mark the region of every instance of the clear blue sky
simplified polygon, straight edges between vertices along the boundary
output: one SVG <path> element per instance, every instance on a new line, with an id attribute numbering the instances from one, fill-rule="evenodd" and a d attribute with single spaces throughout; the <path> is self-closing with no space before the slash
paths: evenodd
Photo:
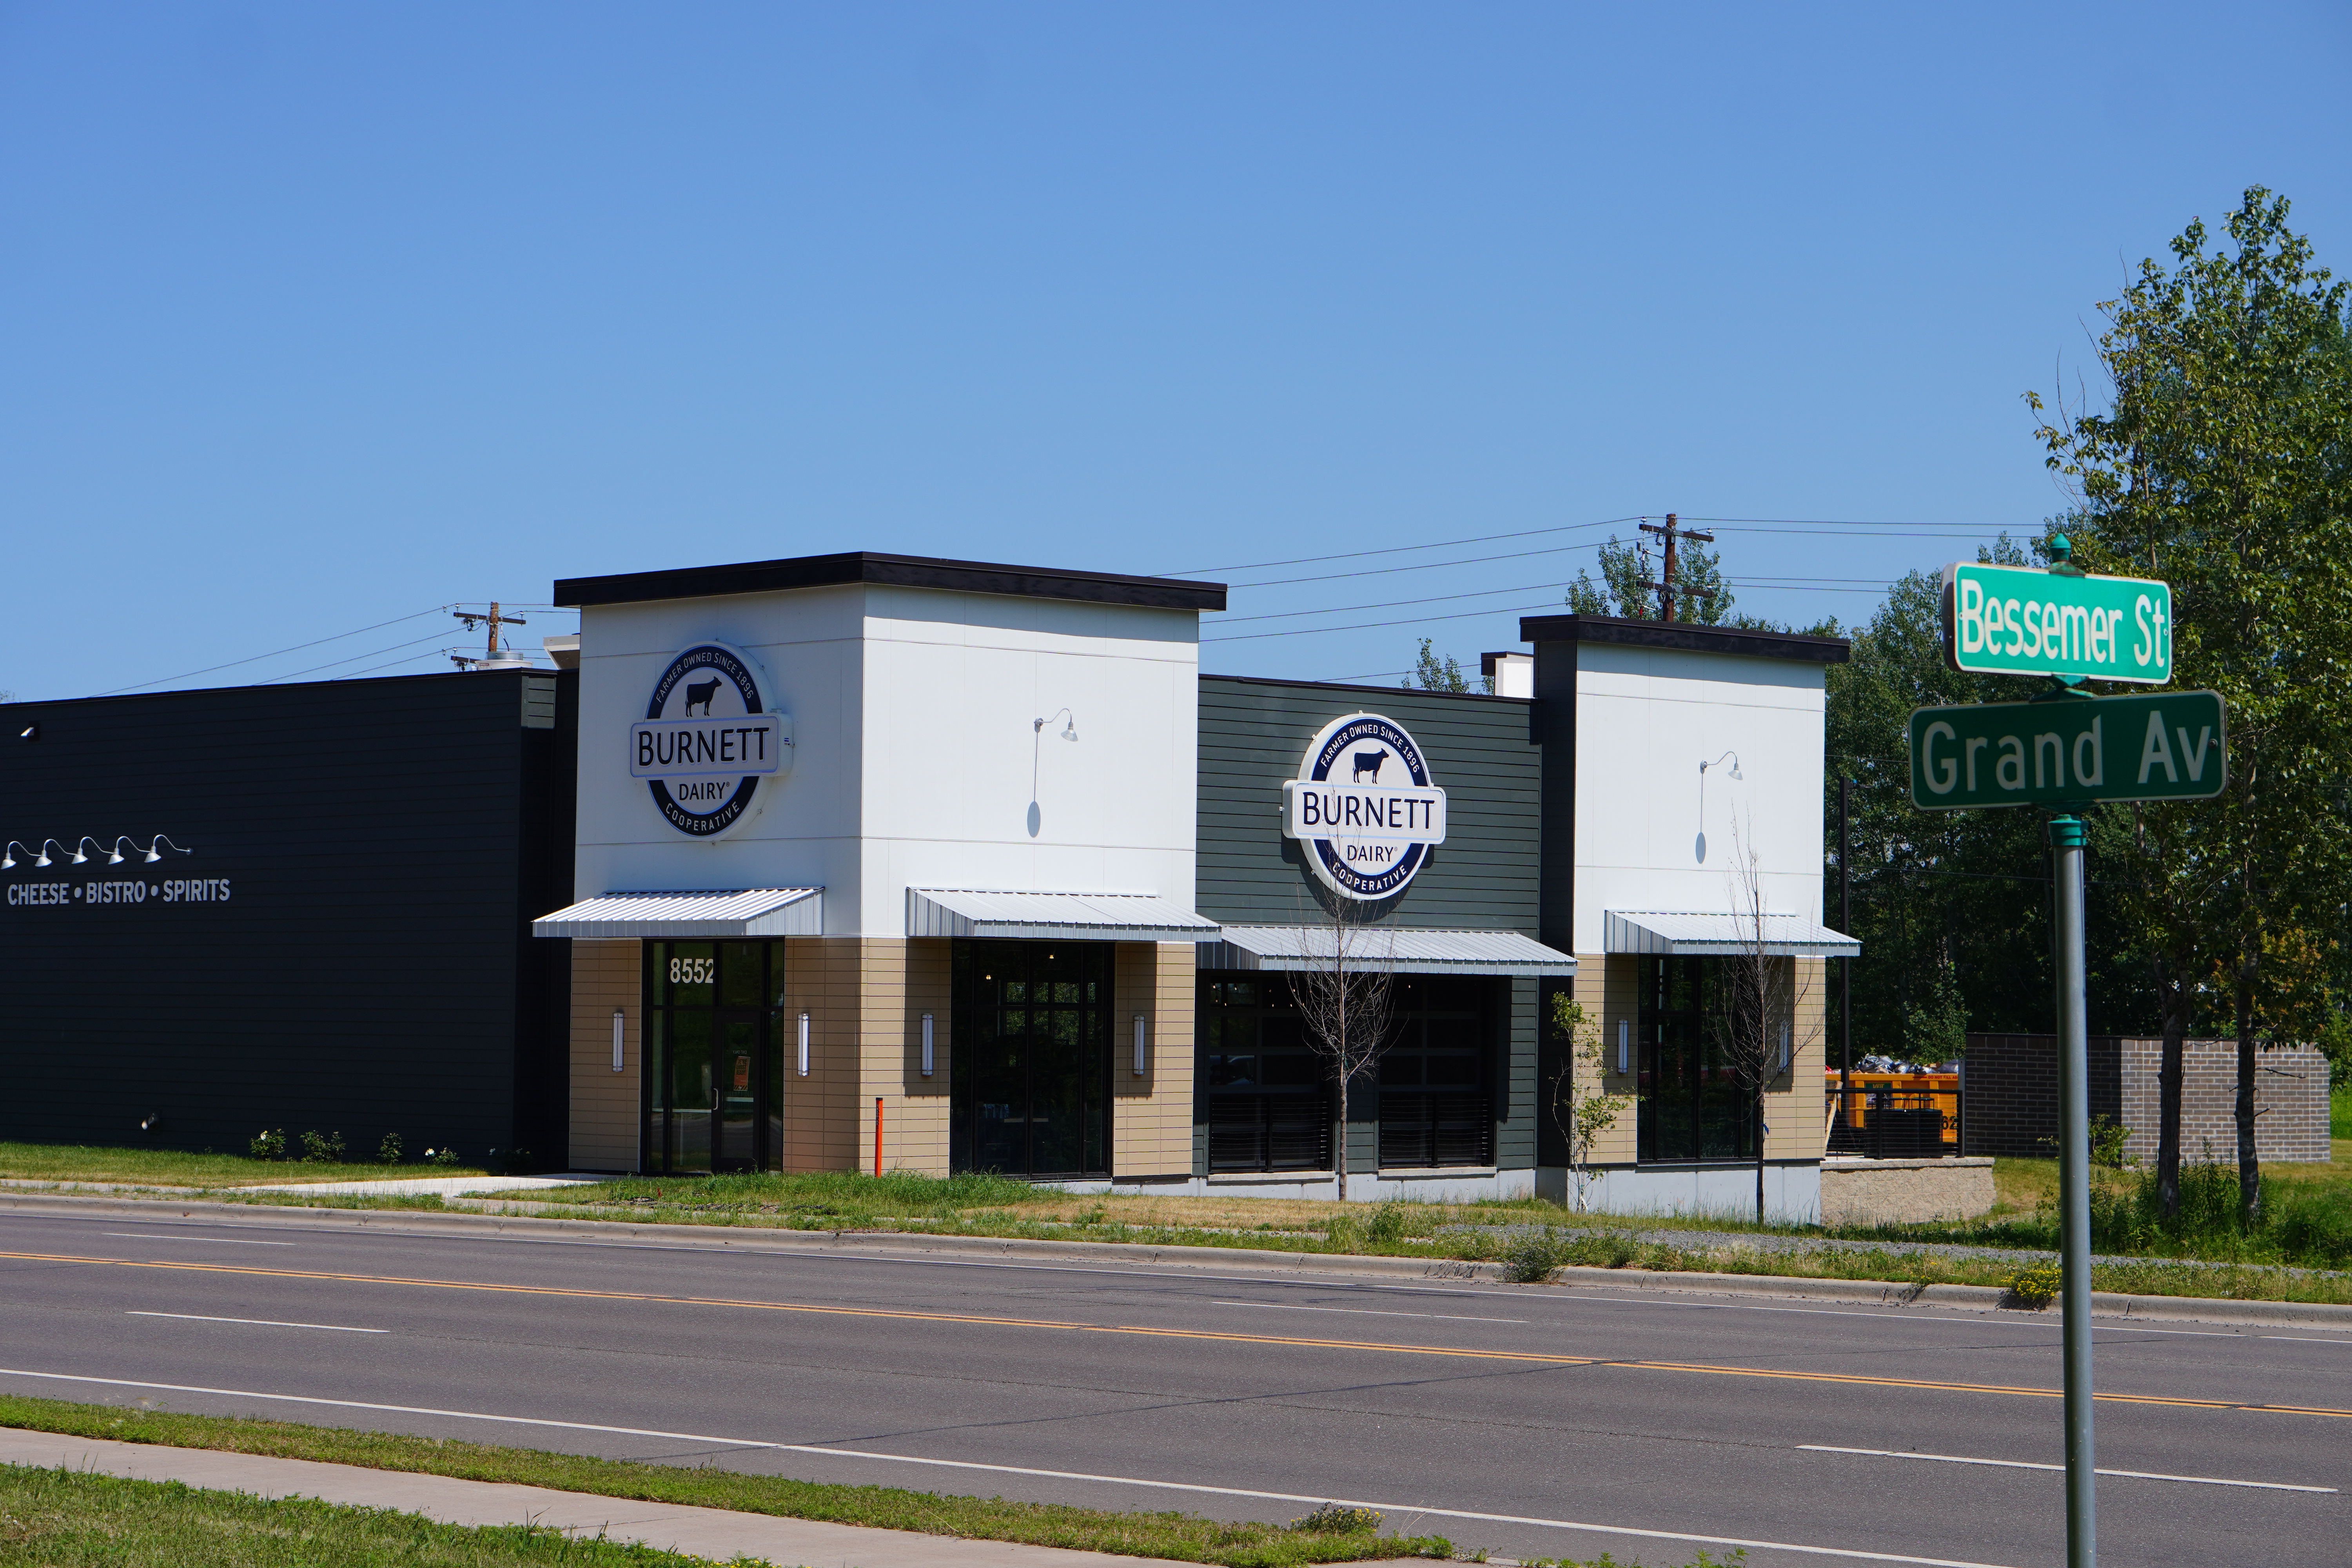
<path id="1" fill-rule="evenodd" d="M 1414 571 L 1237 590 L 1205 668 L 1333 679 L 1402 670 L 1422 632 L 1463 659 L 1513 643 L 1520 607 L 1553 604 L 1603 529 L 1292 569 L 1241 565 L 1655 515 L 1885 521 L 1898 531 L 1722 534 L 1733 578 L 1840 578 L 1857 592 L 1743 588 L 1740 607 L 1789 619 L 1866 617 L 1877 585 L 2059 509 L 2019 394 L 2086 373 L 2094 306 L 2195 214 L 2218 222 L 2253 181 L 2288 193 L 2324 259 L 2352 269 L 2352 11 L 2343 4 L 1682 8 L 1538 5 L 185 4 L 0 4 L 0 506 L 9 574 L 0 688 L 51 699 L 154 681 L 460 601 L 544 602 L 555 577 L 861 548 L 1140 573 L 1210 569 L 1238 584 L 1387 564 Z M 430 616 L 170 684 L 446 667 L 456 626 Z M 571 623 L 534 613 L 529 640 Z"/>

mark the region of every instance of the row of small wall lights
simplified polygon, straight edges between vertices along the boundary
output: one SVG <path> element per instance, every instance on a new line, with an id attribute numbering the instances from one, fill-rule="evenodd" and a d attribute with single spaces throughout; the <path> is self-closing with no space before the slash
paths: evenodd
<path id="1" fill-rule="evenodd" d="M 926 1012 L 920 1018 L 920 1075 L 929 1079 L 935 1074 L 935 1015 Z M 810 1014 L 802 1011 L 796 1018 L 796 1076 L 806 1077 L 810 1074 Z M 1146 1014 L 1133 1015 L 1133 1075 L 1144 1077 L 1147 1070 L 1148 1028 Z M 625 1071 L 625 1018 L 624 1010 L 616 1006 L 612 1016 L 612 1071 Z M 1621 1026 L 1621 1072 L 1623 1049 Z"/>
<path id="2" fill-rule="evenodd" d="M 120 864 L 126 860 L 121 847 L 127 844 L 149 864 L 162 860 L 165 850 L 184 854 L 193 854 L 159 833 L 143 849 L 130 836 L 119 836 L 110 849 L 91 836 L 84 836 L 69 853 L 56 838 L 44 839 L 37 854 L 16 841 L 7 841 L 5 852 L 0 852 L 0 869 L 14 869 L 19 863 L 16 857 L 20 852 L 27 857 L 33 866 L 46 868 L 55 864 L 47 849 L 55 844 L 71 865 L 86 864 L 91 857 L 82 847 L 95 844 L 108 865 Z"/>

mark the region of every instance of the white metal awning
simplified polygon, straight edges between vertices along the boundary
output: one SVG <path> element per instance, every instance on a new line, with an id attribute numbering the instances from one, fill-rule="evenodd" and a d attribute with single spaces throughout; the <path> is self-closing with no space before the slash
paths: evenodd
<path id="1" fill-rule="evenodd" d="M 908 889 L 908 930 L 909 936 L 1150 942 L 1197 942 L 1213 938 L 1221 928 L 1181 904 L 1156 895 L 925 889 Z"/>
<path id="2" fill-rule="evenodd" d="M 534 936 L 586 939 L 742 939 L 823 935 L 822 890 L 815 888 L 708 891 L 614 891 L 573 904 L 533 921 Z"/>
<path id="3" fill-rule="evenodd" d="M 1400 973 L 1542 976 L 1573 976 L 1577 960 L 1517 932 L 1501 931 L 1443 930 L 1378 927 L 1364 929 L 1351 947 L 1366 968 L 1387 968 Z M 1292 971 L 1328 964 L 1334 940 L 1328 926 L 1227 926 L 1217 941 L 1203 943 L 1196 950 L 1199 969 Z"/>
<path id="4" fill-rule="evenodd" d="M 1734 955 L 1760 950 L 1771 955 L 1822 957 L 1855 957 L 1861 953 L 1860 940 L 1794 914 L 1770 913 L 1754 916 L 1727 912 L 1605 911 L 1604 952 L 1654 955 Z"/>

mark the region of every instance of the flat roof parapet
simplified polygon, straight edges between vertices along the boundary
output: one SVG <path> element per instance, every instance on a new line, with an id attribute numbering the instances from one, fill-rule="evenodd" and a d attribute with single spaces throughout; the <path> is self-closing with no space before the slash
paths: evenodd
<path id="1" fill-rule="evenodd" d="M 1577 641 L 1784 659 L 1827 664 L 1847 662 L 1851 645 L 1846 639 L 1685 623 L 1570 614 L 1521 617 L 1519 637 L 1527 642 Z"/>
<path id="2" fill-rule="evenodd" d="M 569 608 L 865 584 L 1192 611 L 1223 611 L 1226 605 L 1226 584 L 1170 578 L 1081 572 L 860 552 L 555 581 L 551 602 Z"/>

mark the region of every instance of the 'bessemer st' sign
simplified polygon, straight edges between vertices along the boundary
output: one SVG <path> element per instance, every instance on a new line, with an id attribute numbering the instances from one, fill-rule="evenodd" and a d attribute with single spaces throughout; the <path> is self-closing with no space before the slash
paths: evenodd
<path id="1" fill-rule="evenodd" d="M 1958 563 L 1946 568 L 1942 605 L 1947 655 L 1954 668 L 1966 672 L 2077 677 L 2136 684 L 2163 685 L 2172 679 L 2171 589 L 2159 581 L 2082 574 L 2074 571 Z"/>

